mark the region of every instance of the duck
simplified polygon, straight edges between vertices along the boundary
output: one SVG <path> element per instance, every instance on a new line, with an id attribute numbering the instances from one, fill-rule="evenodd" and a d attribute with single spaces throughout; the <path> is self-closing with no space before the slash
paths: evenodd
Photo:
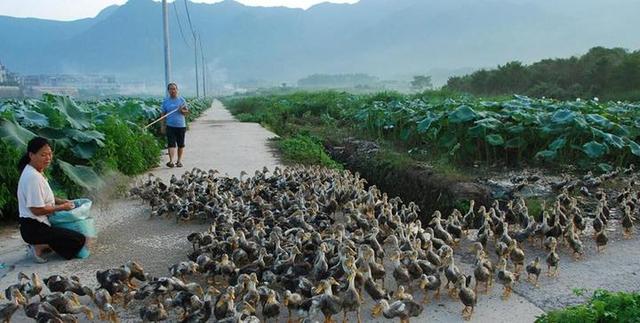
<path id="1" fill-rule="evenodd" d="M 11 299 L 12 301 L 6 304 L 0 306 L 0 321 L 7 323 L 11 320 L 11 318 L 17 310 L 26 305 L 27 301 L 26 299 L 18 289 L 11 290 Z"/>
<path id="2" fill-rule="evenodd" d="M 405 287 L 401 285 L 397 287 L 397 289 L 393 294 L 393 298 L 396 300 L 413 300 L 413 295 L 405 291 Z"/>
<path id="3" fill-rule="evenodd" d="M 604 228 L 597 232 L 595 237 L 596 247 L 598 253 L 602 252 L 604 248 L 607 244 L 609 239 L 606 233 L 606 230 Z"/>
<path id="4" fill-rule="evenodd" d="M 504 286 L 504 289 L 502 297 L 503 300 L 507 300 L 511 293 L 513 284 L 516 280 L 516 275 L 506 269 L 507 263 L 506 258 L 501 258 L 499 261 L 497 276 L 498 281 Z"/>
<path id="5" fill-rule="evenodd" d="M 277 299 L 275 290 L 270 290 L 268 294 L 267 299 L 262 309 L 262 314 L 266 323 L 270 318 L 274 318 L 277 323 L 277 319 L 280 313 L 280 305 Z"/>
<path id="6" fill-rule="evenodd" d="M 302 303 L 306 300 L 300 294 L 292 292 L 289 290 L 285 290 L 283 304 L 288 310 L 287 323 L 290 323 L 291 321 L 292 312 L 297 312 L 301 309 Z"/>
<path id="7" fill-rule="evenodd" d="M 100 320 L 107 320 L 114 323 L 120 322 L 117 315 L 115 309 L 112 304 L 112 298 L 108 291 L 103 288 L 99 288 L 94 294 L 95 297 L 94 302 L 98 309 L 98 316 Z"/>
<path id="8" fill-rule="evenodd" d="M 440 296 L 440 288 L 442 284 L 440 278 L 440 274 L 439 272 L 434 275 L 429 275 L 423 274 L 419 280 L 419 285 L 424 291 L 424 297 L 422 303 L 425 304 L 429 302 L 429 292 L 435 291 L 434 297 L 439 300 Z"/>
<path id="9" fill-rule="evenodd" d="M 320 309 L 323 314 L 325 318 L 324 323 L 332 323 L 331 317 L 340 313 L 341 309 L 341 301 L 339 297 L 333 295 L 332 286 L 339 285 L 333 277 L 329 277 L 329 278 L 322 281 L 315 289 L 315 293 L 320 294 L 314 297 L 313 304 L 316 308 Z"/>
<path id="10" fill-rule="evenodd" d="M 72 276 L 69 278 L 59 275 L 53 275 L 43 280 L 46 285 L 51 292 L 65 292 L 70 291 L 80 296 L 88 296 L 93 297 L 93 291 L 88 287 L 81 284 L 78 277 Z"/>
<path id="11" fill-rule="evenodd" d="M 363 273 L 364 281 L 364 289 L 367 293 L 374 301 L 378 301 L 381 299 L 389 299 L 387 294 L 383 287 L 376 283 L 376 281 L 372 278 L 371 271 L 365 268 Z"/>
<path id="12" fill-rule="evenodd" d="M 163 321 L 168 319 L 168 314 L 164 307 L 162 303 L 156 303 L 144 306 L 140 308 L 139 315 L 143 322 L 154 322 Z"/>
<path id="13" fill-rule="evenodd" d="M 342 299 L 343 323 L 347 323 L 347 312 L 357 312 L 357 322 L 361 323 L 361 315 L 360 311 L 361 303 L 361 296 L 356 288 L 355 283 L 356 274 L 357 273 L 353 272 L 348 275 L 347 279 L 348 283 L 347 289 L 342 293 Z"/>
<path id="14" fill-rule="evenodd" d="M 187 314 L 180 322 L 183 323 L 203 323 L 208 322 L 211 316 L 212 309 L 211 300 L 205 300 L 203 304 L 202 308 Z"/>
<path id="15" fill-rule="evenodd" d="M 235 287 L 229 286 L 226 291 L 220 295 L 215 303 L 214 308 L 214 315 L 217 320 L 221 320 L 227 317 L 232 316 L 235 308 L 235 302 L 234 304 L 235 294 Z"/>
<path id="16" fill-rule="evenodd" d="M 455 290 L 454 287 L 457 280 L 460 276 L 461 272 L 457 266 L 455 265 L 453 256 L 454 255 L 450 254 L 446 256 L 444 262 L 446 265 L 445 271 L 444 271 L 447 282 L 445 286 L 449 289 L 449 295 L 453 295 Z"/>
<path id="17" fill-rule="evenodd" d="M 76 294 L 71 291 L 67 291 L 63 293 L 56 292 L 49 294 L 44 297 L 43 301 L 52 305 L 57 309 L 59 313 L 66 314 L 75 314 L 84 313 L 88 320 L 93 320 L 94 315 L 90 308 L 84 305 L 81 305 L 78 300 Z"/>
<path id="18" fill-rule="evenodd" d="M 551 277 L 554 276 L 558 276 L 559 274 L 559 266 L 560 258 L 556 250 L 557 247 L 556 244 L 552 244 L 550 248 L 550 250 L 546 258 L 546 262 L 548 267 L 547 276 Z M 554 271 L 552 272 L 550 267 L 554 267 Z"/>
<path id="19" fill-rule="evenodd" d="M 412 280 L 411 276 L 407 268 L 401 261 L 401 251 L 394 251 L 391 256 L 391 260 L 393 263 L 394 268 L 393 272 L 393 276 L 397 285 L 405 285 L 409 286 Z"/>
<path id="20" fill-rule="evenodd" d="M 386 272 L 385 268 L 383 264 L 377 262 L 375 258 L 375 251 L 371 248 L 365 248 L 363 255 L 369 267 L 371 275 L 374 280 L 381 280 L 381 282 L 384 286 L 384 280 L 386 276 Z"/>
<path id="21" fill-rule="evenodd" d="M 623 236 L 624 239 L 630 239 L 633 232 L 634 224 L 633 220 L 632 211 L 629 205 L 625 205 L 625 208 L 624 213 L 622 218 Z"/>
<path id="22" fill-rule="evenodd" d="M 539 285 L 538 280 L 539 276 L 541 273 L 542 269 L 540 265 L 540 257 L 538 256 L 526 266 L 527 278 L 528 281 L 532 283 L 536 287 L 540 286 Z M 535 280 L 531 280 L 531 279 L 532 274 L 535 278 Z"/>
<path id="23" fill-rule="evenodd" d="M 509 254 L 511 260 L 514 265 L 514 272 L 517 276 L 524 265 L 525 257 L 524 251 L 518 247 L 518 244 L 516 240 L 512 240 L 510 245 L 509 246 L 510 253 Z"/>
<path id="24" fill-rule="evenodd" d="M 485 294 L 487 294 L 489 290 L 489 286 L 491 281 L 493 277 L 492 273 L 488 267 L 484 263 L 482 257 L 476 257 L 476 261 L 474 267 L 474 275 L 476 282 L 474 287 L 474 291 L 477 295 L 478 291 L 478 285 L 481 283 L 485 283 Z"/>
<path id="25" fill-rule="evenodd" d="M 183 280 L 187 276 L 192 275 L 199 271 L 199 267 L 197 263 L 193 261 L 183 261 L 169 267 L 170 274 L 174 277 L 178 277 Z"/>
<path id="26" fill-rule="evenodd" d="M 399 318 L 401 323 L 408 323 L 411 317 L 417 317 L 424 311 L 424 307 L 422 305 L 410 300 L 399 300 L 389 304 L 388 300 L 382 299 L 376 304 L 372 310 L 372 317 L 378 317 L 381 313 L 385 318 L 390 319 Z"/>
<path id="27" fill-rule="evenodd" d="M 471 281 L 471 275 L 465 277 L 463 276 L 458 279 L 456 283 L 456 287 L 458 291 L 459 300 L 460 299 L 464 306 L 462 311 L 462 315 L 464 320 L 470 320 L 477 302 L 477 298 L 476 294 L 473 289 L 469 288 Z"/>

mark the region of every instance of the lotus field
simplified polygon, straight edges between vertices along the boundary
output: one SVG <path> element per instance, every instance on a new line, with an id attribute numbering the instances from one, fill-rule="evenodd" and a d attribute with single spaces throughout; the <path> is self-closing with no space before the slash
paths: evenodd
<path id="1" fill-rule="evenodd" d="M 600 102 L 596 99 L 590 100 L 562 101 L 515 96 L 509 99 L 490 101 L 465 97 L 442 97 L 437 93 L 427 93 L 419 95 L 403 95 L 391 93 L 383 93 L 372 95 L 355 95 L 333 92 L 265 96 L 256 98 L 231 98 L 226 102 L 240 117 L 266 123 L 277 130 L 291 128 L 287 123 L 319 124 L 345 126 L 361 130 L 371 136 L 393 140 L 409 148 L 411 152 L 419 152 L 460 163 L 483 162 L 492 163 L 565 165 L 572 164 L 584 168 L 594 167 L 605 170 L 640 160 L 640 104 L 624 102 Z"/>
<path id="2" fill-rule="evenodd" d="M 19 175 L 16 168 L 17 162 L 26 149 L 26 143 L 35 135 L 51 139 L 55 156 L 55 162 L 48 174 L 53 189 L 59 193 L 75 196 L 84 190 L 100 187 L 103 183 L 100 175 L 109 170 L 115 170 L 128 175 L 139 174 L 159 163 L 162 145 L 157 128 L 142 130 L 144 126 L 160 116 L 161 99 L 138 99 L 132 98 L 91 102 L 76 102 L 67 96 L 46 95 L 40 100 L 8 101 L 0 104 L 0 209 L 11 214 L 16 212 L 5 208 L 17 204 L 14 200 Z M 193 118 L 209 106 L 210 100 L 189 100 Z"/>

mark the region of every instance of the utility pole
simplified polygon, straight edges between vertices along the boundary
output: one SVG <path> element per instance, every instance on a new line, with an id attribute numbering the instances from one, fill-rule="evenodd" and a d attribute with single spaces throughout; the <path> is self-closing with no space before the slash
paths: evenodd
<path id="1" fill-rule="evenodd" d="M 203 97 L 206 97 L 206 67 L 204 55 L 203 48 L 201 41 L 201 37 L 199 37 L 200 52 L 201 54 L 202 71 Z"/>
<path id="2" fill-rule="evenodd" d="M 169 29 L 167 0 L 162 1 L 163 25 L 164 51 L 165 83 L 165 90 L 166 92 L 166 87 L 171 81 L 171 73 L 170 54 L 169 33 Z"/>
<path id="3" fill-rule="evenodd" d="M 196 97 L 200 97 L 199 86 L 199 80 L 198 61 L 198 36 L 194 31 L 193 35 L 194 39 L 194 49 L 195 67 L 196 87 Z"/>

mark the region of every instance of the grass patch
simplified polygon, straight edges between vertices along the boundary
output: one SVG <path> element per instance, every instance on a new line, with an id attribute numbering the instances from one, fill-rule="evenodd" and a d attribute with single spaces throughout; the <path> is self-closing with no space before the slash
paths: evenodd
<path id="1" fill-rule="evenodd" d="M 285 161 L 309 165 L 320 165 L 335 169 L 343 169 L 342 165 L 336 162 L 328 155 L 319 139 L 308 135 L 299 134 L 292 137 L 284 138 L 277 142 L 277 146 L 281 151 Z"/>
<path id="2" fill-rule="evenodd" d="M 631 293 L 621 292 L 611 292 L 603 290 L 596 290 L 591 298 L 586 303 L 581 305 L 568 307 L 563 309 L 552 311 L 537 318 L 536 323 L 567 323 L 610 322 L 639 322 L 640 314 L 640 293 L 636 292 Z"/>

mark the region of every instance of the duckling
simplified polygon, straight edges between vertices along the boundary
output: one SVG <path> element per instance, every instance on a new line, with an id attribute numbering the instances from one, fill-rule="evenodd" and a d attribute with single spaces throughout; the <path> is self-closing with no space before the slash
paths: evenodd
<path id="1" fill-rule="evenodd" d="M 374 280 L 381 280 L 381 282 L 384 286 L 384 280 L 386 275 L 386 271 L 383 264 L 377 262 L 375 258 L 375 251 L 371 248 L 366 248 L 363 255 L 368 264 L 370 271 L 371 275 Z"/>
<path id="2" fill-rule="evenodd" d="M 386 299 L 382 299 L 376 304 L 372 310 L 372 317 L 378 317 L 382 313 L 384 317 L 388 319 L 399 318 L 401 323 L 408 323 L 410 318 L 419 316 L 423 312 L 424 308 L 423 306 L 413 301 L 403 300 L 399 300 L 389 304 Z"/>
<path id="3" fill-rule="evenodd" d="M 211 308 L 211 300 L 207 300 L 203 302 L 203 307 L 199 309 L 188 314 L 180 323 L 203 323 L 208 322 L 211 316 L 212 309 Z"/>
<path id="4" fill-rule="evenodd" d="M 559 265 L 560 259 L 558 254 L 556 251 L 556 246 L 554 243 L 551 247 L 550 251 L 546 258 L 546 262 L 548 266 L 547 276 L 551 277 L 552 276 L 558 276 L 559 274 Z M 552 274 L 551 267 L 554 267 L 554 271 Z"/>
<path id="5" fill-rule="evenodd" d="M 511 250 L 509 254 L 510 258 L 514 265 L 514 272 L 517 276 L 516 278 L 520 277 L 519 276 L 518 274 L 524 265 L 525 255 L 523 250 L 519 248 L 518 249 L 518 244 L 516 240 L 512 240 L 510 245 L 509 248 Z"/>
<path id="6" fill-rule="evenodd" d="M 220 295 L 217 300 L 214 306 L 214 315 L 217 320 L 223 319 L 232 315 L 235 308 L 234 300 L 235 298 L 235 291 L 234 287 L 228 287 L 226 292 Z"/>
<path id="7" fill-rule="evenodd" d="M 538 256 L 526 266 L 527 278 L 528 281 L 533 283 L 535 287 L 539 286 L 538 282 L 539 274 L 540 276 L 542 270 L 540 264 L 540 257 Z M 531 279 L 531 275 L 535 276 L 535 280 L 533 282 Z"/>
<path id="8" fill-rule="evenodd" d="M 59 313 L 66 314 L 75 314 L 84 313 L 88 320 L 93 320 L 93 313 L 89 307 L 80 304 L 77 298 L 76 294 L 70 291 L 66 291 L 65 293 L 56 292 L 46 295 L 43 301 L 52 305 L 57 309 Z"/>
<path id="9" fill-rule="evenodd" d="M 436 273 L 435 275 L 431 275 L 427 276 L 428 275 L 423 274 L 419 280 L 419 286 L 423 289 L 425 294 L 422 303 L 425 304 L 429 302 L 429 291 L 435 291 L 434 297 L 439 300 L 440 296 L 440 291 L 441 283 L 440 274 Z"/>
<path id="10" fill-rule="evenodd" d="M 573 251 L 574 258 L 577 260 L 581 258 L 582 257 L 584 252 L 583 249 L 583 245 L 577 234 L 574 232 L 573 228 L 573 224 L 570 224 L 571 228 L 566 234 L 566 240 L 569 246 Z"/>
<path id="11" fill-rule="evenodd" d="M 200 300 L 200 298 L 192 293 L 187 291 L 180 291 L 172 298 L 167 298 L 164 303 L 165 308 L 181 308 L 181 313 L 180 320 L 184 319 L 188 313 L 192 313 L 200 309 L 204 306 L 204 302 Z"/>
<path id="12" fill-rule="evenodd" d="M 480 283 L 485 283 L 485 294 L 487 294 L 489 290 L 489 285 L 493 275 L 488 267 L 483 263 L 483 259 L 477 256 L 474 271 L 474 275 L 476 283 L 474 287 L 474 291 L 476 294 L 478 293 L 477 288 Z"/>
<path id="13" fill-rule="evenodd" d="M 504 291 L 502 297 L 503 300 L 507 300 L 509 297 L 512 290 L 512 286 L 516 279 L 516 275 L 506 269 L 507 263 L 506 258 L 501 258 L 499 262 L 497 276 L 498 281 L 504 286 Z"/>
<path id="14" fill-rule="evenodd" d="M 262 312 L 265 322 L 269 320 L 271 318 L 275 318 L 277 323 L 277 317 L 279 316 L 280 312 L 280 305 L 277 300 L 276 296 L 276 292 L 274 290 L 270 290 L 265 304 L 263 306 Z"/>
<path id="15" fill-rule="evenodd" d="M 283 305 L 287 307 L 288 311 L 287 323 L 291 323 L 291 313 L 294 312 L 298 312 L 304 300 L 302 296 L 298 293 L 294 293 L 288 290 L 285 290 Z"/>
<path id="16" fill-rule="evenodd" d="M 168 314 L 165 309 L 162 303 L 152 304 L 140 308 L 139 315 L 143 322 L 155 322 L 167 320 Z"/>
<path id="17" fill-rule="evenodd" d="M 19 272 L 18 277 L 19 283 L 9 286 L 5 291 L 5 296 L 7 299 L 12 300 L 12 290 L 16 289 L 20 290 L 21 294 L 28 300 L 36 296 L 40 296 L 44 285 L 43 281 L 40 278 L 39 274 L 33 272 L 30 279 L 25 273 Z"/>
<path id="18" fill-rule="evenodd" d="M 406 266 L 401 262 L 401 255 L 400 251 L 396 251 L 392 253 L 391 258 L 394 267 L 393 276 L 396 282 L 396 285 L 410 285 L 412 280 L 408 270 Z"/>
<path id="19" fill-rule="evenodd" d="M 606 233 L 606 231 L 604 228 L 597 232 L 595 237 L 597 252 L 601 252 L 606 246 L 608 242 L 608 237 Z"/>
<path id="20" fill-rule="evenodd" d="M 386 292 L 382 286 L 378 285 L 372 277 L 370 270 L 365 269 L 363 273 L 364 279 L 364 289 L 371 298 L 375 301 L 385 298 L 389 299 Z"/>
<path id="21" fill-rule="evenodd" d="M 426 253 L 426 259 L 432 264 L 437 267 L 441 266 L 442 265 L 442 261 L 440 257 L 433 249 L 433 243 L 431 240 L 431 236 L 427 235 L 428 239 L 424 242 Z"/>
<path id="22" fill-rule="evenodd" d="M 418 258 L 418 253 L 415 251 L 410 251 L 406 253 L 408 253 L 408 257 L 406 265 L 407 270 L 409 273 L 412 281 L 413 280 L 417 279 L 423 274 L 423 270 L 419 263 Z"/>
<path id="23" fill-rule="evenodd" d="M 547 237 L 544 241 L 543 245 L 544 249 L 544 250 L 549 251 L 554 247 L 556 247 L 558 242 L 557 243 L 557 239 L 553 237 Z"/>
<path id="24" fill-rule="evenodd" d="M 464 320 L 470 320 L 477 302 L 477 297 L 475 292 L 469 287 L 471 280 L 471 276 L 467 276 L 466 279 L 464 277 L 460 277 L 457 281 L 456 286 L 458 290 L 458 294 L 459 298 L 465 307 L 462 311 L 462 315 Z"/>
<path id="25" fill-rule="evenodd" d="M 594 230 L 594 239 L 596 235 L 596 234 L 602 230 L 604 229 L 604 224 L 601 217 L 599 213 L 598 213 L 594 219 L 592 223 L 592 226 Z"/>
<path id="26" fill-rule="evenodd" d="M 69 278 L 59 275 L 53 275 L 43 280 L 48 288 L 51 292 L 63 292 L 70 291 L 80 296 L 93 296 L 93 291 L 89 287 L 81 285 L 77 277 L 73 276 Z"/>
<path id="27" fill-rule="evenodd" d="M 311 272 L 311 277 L 317 280 L 321 280 L 327 278 L 328 270 L 329 269 L 325 254 L 329 251 L 326 243 L 322 243 L 316 251 L 316 256 L 314 262 L 313 268 Z"/>
<path id="28" fill-rule="evenodd" d="M 220 273 L 227 281 L 234 276 L 237 272 L 237 270 L 235 265 L 236 264 L 229 260 L 229 255 L 225 253 L 226 254 L 222 254 L 221 259 L 216 265 L 219 271 L 219 275 Z"/>
<path id="29" fill-rule="evenodd" d="M 199 268 L 198 264 L 192 261 L 184 261 L 173 265 L 169 267 L 169 271 L 172 276 L 181 278 L 183 281 L 185 276 L 192 275 L 197 272 L 198 272 Z"/>
<path id="30" fill-rule="evenodd" d="M 98 308 L 99 315 L 98 316 L 100 320 L 108 320 L 113 323 L 120 322 L 117 315 L 115 309 L 112 304 L 112 298 L 108 291 L 104 288 L 100 288 L 94 294 L 95 298 L 94 302 Z"/>
<path id="31" fill-rule="evenodd" d="M 322 281 L 320 285 L 315 288 L 316 293 L 323 293 L 314 298 L 313 303 L 316 308 L 319 308 L 325 317 L 324 323 L 332 323 L 331 317 L 338 314 L 341 310 L 341 300 L 337 296 L 333 295 L 332 286 L 339 285 L 332 276 L 327 279 Z"/>
<path id="32" fill-rule="evenodd" d="M 463 229 L 465 230 L 465 234 L 467 234 L 469 229 L 471 229 L 475 226 L 476 216 L 474 212 L 475 205 L 475 201 L 470 199 L 469 203 L 469 207 L 468 211 L 463 217 Z"/>
<path id="33" fill-rule="evenodd" d="M 14 314 L 21 306 L 25 306 L 26 302 L 27 302 L 25 298 L 19 290 L 15 289 L 10 292 L 12 292 L 11 299 L 13 301 L 4 305 L 0 306 L 0 321 L 4 323 L 10 322 L 11 318 Z"/>
<path id="34" fill-rule="evenodd" d="M 622 226 L 624 230 L 623 237 L 625 239 L 630 239 L 633 232 L 634 225 L 633 220 L 632 212 L 630 206 L 626 204 L 624 213 L 622 219 Z"/>
<path id="35" fill-rule="evenodd" d="M 413 295 L 410 294 L 405 292 L 405 287 L 401 285 L 397 287 L 397 289 L 393 294 L 393 298 L 396 300 L 413 300 Z"/>
<path id="36" fill-rule="evenodd" d="M 348 282 L 347 290 L 343 293 L 342 298 L 343 323 L 347 323 L 347 313 L 353 311 L 357 312 L 357 322 L 361 323 L 361 316 L 360 312 L 361 300 L 361 296 L 355 286 L 355 280 L 356 276 L 355 272 L 351 272 L 347 278 Z"/>
<path id="37" fill-rule="evenodd" d="M 452 297 L 456 294 L 454 293 L 455 289 L 455 284 L 460 276 L 461 272 L 457 266 L 455 265 L 453 255 L 449 254 L 445 258 L 444 262 L 447 266 L 445 270 L 445 277 L 447 280 L 445 287 L 449 289 L 449 293 Z"/>

